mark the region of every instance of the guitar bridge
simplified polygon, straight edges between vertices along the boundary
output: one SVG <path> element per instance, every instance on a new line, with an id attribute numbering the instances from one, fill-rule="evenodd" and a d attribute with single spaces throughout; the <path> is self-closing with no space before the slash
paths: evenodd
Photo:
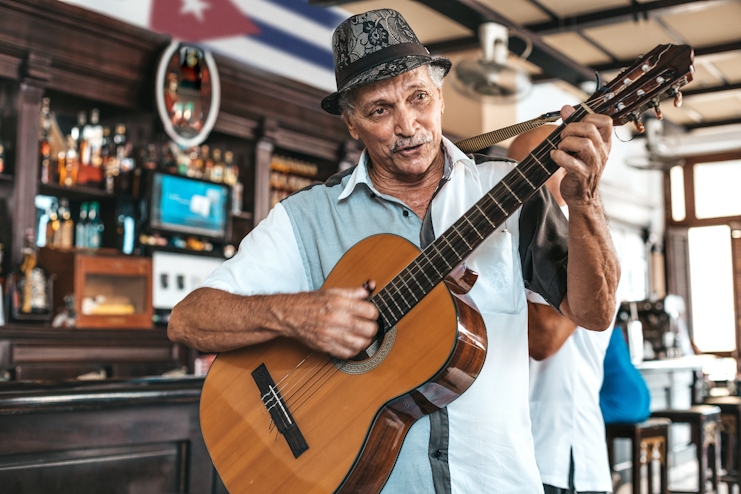
<path id="1" fill-rule="evenodd" d="M 309 448 L 305 440 L 288 407 L 264 363 L 251 373 L 261 394 L 262 401 L 279 431 L 284 437 L 288 444 L 295 458 L 297 458 Z"/>

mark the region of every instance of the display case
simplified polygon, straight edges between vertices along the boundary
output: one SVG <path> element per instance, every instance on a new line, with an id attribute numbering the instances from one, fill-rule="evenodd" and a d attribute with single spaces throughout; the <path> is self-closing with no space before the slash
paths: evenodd
<path id="1" fill-rule="evenodd" d="M 56 278 L 54 297 L 54 309 L 56 314 L 74 307 L 74 323 L 76 328 L 110 328 L 151 329 L 153 312 L 152 305 L 152 264 L 150 258 L 117 255 L 113 253 L 72 249 L 58 249 L 45 247 L 39 250 L 39 265 Z"/>

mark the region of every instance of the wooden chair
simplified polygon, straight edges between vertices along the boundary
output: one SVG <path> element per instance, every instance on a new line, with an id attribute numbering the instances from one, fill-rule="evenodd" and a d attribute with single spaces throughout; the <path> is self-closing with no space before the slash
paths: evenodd
<path id="1" fill-rule="evenodd" d="M 741 448 L 741 397 L 737 396 L 727 396 L 725 397 L 709 397 L 704 400 L 706 404 L 719 407 L 721 411 L 721 465 L 724 471 L 720 481 L 727 483 L 730 489 L 733 484 L 741 485 L 741 456 L 739 448 Z"/>
<path id="2" fill-rule="evenodd" d="M 695 405 L 688 409 L 680 410 L 671 409 L 654 411 L 652 417 L 668 418 L 674 423 L 685 423 L 691 426 L 691 442 L 695 445 L 698 464 L 698 489 L 695 493 L 704 494 L 711 492 L 717 492 L 718 488 L 720 463 L 720 408 L 712 405 Z M 710 480 L 712 487 L 708 492 L 706 483 Z M 711 474 L 708 480 L 707 468 L 711 468 Z M 675 491 L 670 491 L 676 494 L 683 491 Z"/>
<path id="3" fill-rule="evenodd" d="M 606 437 L 611 472 L 614 468 L 614 440 L 620 438 L 625 438 L 631 440 L 632 476 L 632 494 L 642 494 L 642 471 L 644 464 L 647 468 L 648 494 L 655 494 L 654 485 L 654 462 L 659 461 L 660 475 L 659 494 L 667 494 L 668 470 L 667 454 L 668 442 L 668 430 L 672 420 L 661 418 L 653 418 L 639 424 L 606 424 Z"/>

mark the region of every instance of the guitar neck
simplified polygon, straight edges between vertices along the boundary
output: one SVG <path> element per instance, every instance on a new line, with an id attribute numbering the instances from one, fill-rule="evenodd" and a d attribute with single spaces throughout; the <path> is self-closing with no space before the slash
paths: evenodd
<path id="1" fill-rule="evenodd" d="M 511 171 L 439 237 L 422 251 L 417 258 L 384 287 L 371 297 L 371 301 L 378 307 L 384 327 L 384 331 L 388 331 L 457 266 L 465 259 L 490 235 L 521 207 L 560 167 L 550 159 L 550 151 L 558 147 L 561 132 L 568 123 L 580 120 L 589 113 L 581 106 L 527 157 Z"/>

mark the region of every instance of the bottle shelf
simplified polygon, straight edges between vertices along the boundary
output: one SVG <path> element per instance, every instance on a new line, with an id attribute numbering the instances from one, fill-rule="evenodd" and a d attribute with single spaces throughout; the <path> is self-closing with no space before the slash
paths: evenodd
<path id="1" fill-rule="evenodd" d="M 0 182 L 12 182 L 14 178 L 12 174 L 2 173 L 0 173 Z"/>
<path id="2" fill-rule="evenodd" d="M 46 184 L 40 183 L 38 187 L 39 194 L 54 196 L 61 196 L 66 197 L 72 200 L 101 199 L 114 198 L 115 194 L 108 193 L 105 190 L 92 187 L 84 186 L 65 187 L 57 184 Z"/>

